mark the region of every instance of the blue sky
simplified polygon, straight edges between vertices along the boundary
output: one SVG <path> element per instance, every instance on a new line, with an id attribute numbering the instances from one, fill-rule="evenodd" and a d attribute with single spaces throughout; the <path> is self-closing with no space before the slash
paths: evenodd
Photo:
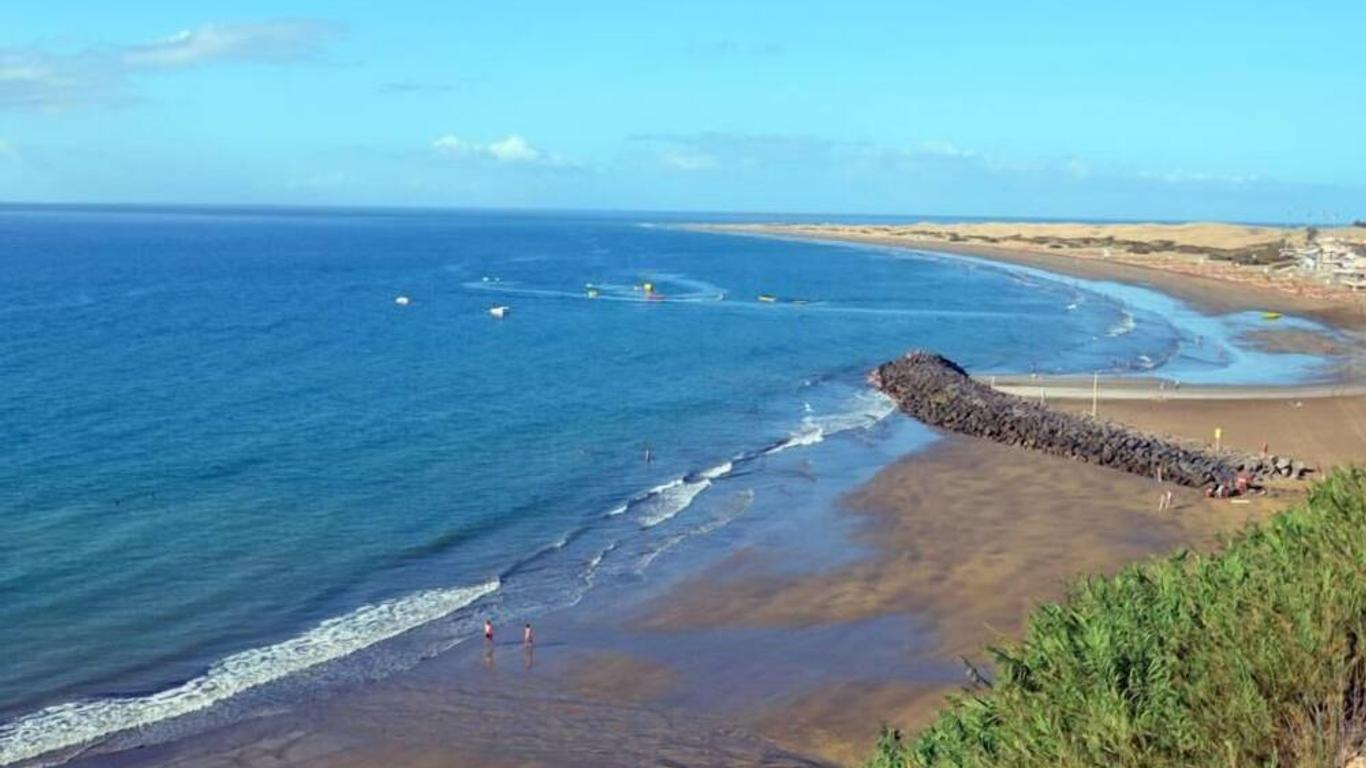
<path id="1" fill-rule="evenodd" d="M 1359 51 L 1366 5 L 1358 2 L 759 2 L 538 1 L 173 3 L 48 0 L 0 4 L 0 200 L 536 207 L 1304 221 L 1366 218 L 1366 56 Z"/>

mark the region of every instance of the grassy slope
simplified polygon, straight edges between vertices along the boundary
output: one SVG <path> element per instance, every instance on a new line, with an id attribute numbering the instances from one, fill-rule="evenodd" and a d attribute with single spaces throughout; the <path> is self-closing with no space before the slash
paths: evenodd
<path id="1" fill-rule="evenodd" d="M 1084 580 L 1063 604 L 1044 605 L 1034 613 L 1022 642 L 993 649 L 994 681 L 962 696 L 916 740 L 903 743 L 886 731 L 869 766 L 1192 766 L 1331 765 L 1338 761 L 1347 720 L 1360 719 L 1351 703 L 1361 689 L 1361 638 L 1366 626 L 1366 470 L 1344 470 L 1319 483 L 1303 503 L 1236 537 L 1219 554 L 1205 557 L 1187 553 L 1130 567 L 1113 578 Z"/>

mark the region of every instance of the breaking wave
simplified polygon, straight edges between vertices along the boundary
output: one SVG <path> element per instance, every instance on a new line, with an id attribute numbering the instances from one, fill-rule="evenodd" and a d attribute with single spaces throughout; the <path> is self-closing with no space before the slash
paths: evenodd
<path id="1" fill-rule="evenodd" d="M 59 750 L 75 747 L 106 736 L 202 710 L 246 691 L 351 654 L 451 614 L 498 590 L 500 583 L 495 580 L 472 586 L 428 590 L 365 606 L 347 614 L 328 619 L 308 631 L 277 644 L 232 654 L 213 664 L 206 673 L 175 687 L 148 696 L 77 701 L 52 706 L 0 726 L 0 765 L 7 765 Z"/>

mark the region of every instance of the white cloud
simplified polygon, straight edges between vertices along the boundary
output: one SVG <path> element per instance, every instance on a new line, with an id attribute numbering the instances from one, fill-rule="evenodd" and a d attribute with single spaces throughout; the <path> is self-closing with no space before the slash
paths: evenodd
<path id="1" fill-rule="evenodd" d="M 534 162 L 540 159 L 542 154 L 539 150 L 532 146 L 520 135 L 512 134 L 489 144 L 486 151 L 496 159 L 503 162 Z"/>
<path id="2" fill-rule="evenodd" d="M 192 67 L 222 61 L 248 61 L 285 62 L 310 58 L 321 52 L 323 46 L 339 34 L 336 24 L 312 19 L 282 19 L 263 22 L 235 24 L 207 24 L 194 29 L 182 30 L 166 38 L 120 49 L 120 60 L 131 68 L 168 69 Z"/>
<path id="3" fill-rule="evenodd" d="M 115 105 L 132 100 L 132 81 L 139 76 L 228 62 L 286 63 L 314 58 L 341 32 L 338 26 L 321 20 L 286 19 L 240 24 L 208 24 L 155 41 L 140 44 L 94 47 L 67 53 L 15 47 L 0 48 L 0 108 L 56 111 L 82 107 Z"/>
<path id="4" fill-rule="evenodd" d="M 719 163 L 714 156 L 705 153 L 682 151 L 665 151 L 660 156 L 660 162 L 668 167 L 684 171 L 700 171 L 714 169 Z"/>
<path id="5" fill-rule="evenodd" d="M 529 141 L 519 134 L 510 134 L 502 138 L 486 143 L 470 141 L 449 134 L 432 141 L 432 148 L 441 154 L 453 157 L 484 157 L 501 163 L 518 164 L 528 164 L 542 162 L 548 159 L 544 152 L 532 145 Z"/>
<path id="6" fill-rule="evenodd" d="M 464 140 L 454 135 L 445 135 L 432 142 L 432 148 L 441 154 L 454 155 L 474 154 L 478 152 L 479 145 Z"/>

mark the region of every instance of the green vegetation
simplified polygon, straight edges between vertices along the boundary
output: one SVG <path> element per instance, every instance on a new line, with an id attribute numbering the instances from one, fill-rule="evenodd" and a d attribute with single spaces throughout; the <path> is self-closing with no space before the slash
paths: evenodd
<path id="1" fill-rule="evenodd" d="M 1132 566 L 1111 579 L 1090 578 L 1075 586 L 1064 603 L 1045 605 L 1033 614 L 1022 642 L 991 649 L 995 679 L 957 697 L 936 723 L 910 742 L 885 729 L 869 768 L 920 766 L 1341 766 L 1366 727 L 1361 639 L 1366 628 L 1366 470 L 1338 470 L 1313 489 L 1305 502 L 1243 532 L 1212 557 L 1187 553 Z"/>

